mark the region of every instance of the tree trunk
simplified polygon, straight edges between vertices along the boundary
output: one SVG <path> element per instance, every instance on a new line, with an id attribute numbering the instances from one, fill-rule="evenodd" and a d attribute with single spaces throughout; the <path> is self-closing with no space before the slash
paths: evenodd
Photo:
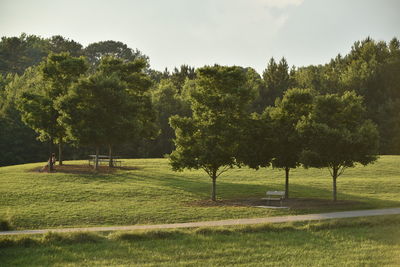
<path id="1" fill-rule="evenodd" d="M 216 171 L 213 171 L 212 175 L 211 179 L 212 177 L 212 192 L 211 197 L 212 201 L 216 201 L 216 181 L 217 177 L 216 175 Z"/>
<path id="2" fill-rule="evenodd" d="M 59 150 L 59 165 L 61 166 L 63 165 L 62 152 L 62 148 L 63 142 L 62 144 L 62 139 L 60 138 L 58 146 Z"/>
<path id="3" fill-rule="evenodd" d="M 333 201 L 336 202 L 337 200 L 337 191 L 336 182 L 338 174 L 338 168 L 336 166 L 334 167 L 333 168 L 332 176 L 333 180 Z"/>
<path id="4" fill-rule="evenodd" d="M 290 168 L 286 167 L 285 170 L 285 199 L 289 199 L 289 174 Z"/>
<path id="5" fill-rule="evenodd" d="M 114 167 L 113 163 L 112 152 L 112 145 L 109 145 L 109 167 Z"/>
<path id="6" fill-rule="evenodd" d="M 53 153 L 53 137 L 50 137 L 49 150 L 49 172 L 53 171 L 54 169 L 52 157 Z"/>
<path id="7" fill-rule="evenodd" d="M 99 161 L 99 148 L 97 145 L 96 150 L 96 154 L 94 168 L 97 172 L 98 169 Z"/>

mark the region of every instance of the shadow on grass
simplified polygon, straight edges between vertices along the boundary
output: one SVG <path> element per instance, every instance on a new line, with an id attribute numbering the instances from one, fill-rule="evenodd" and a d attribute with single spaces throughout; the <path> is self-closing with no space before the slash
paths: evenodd
<path id="1" fill-rule="evenodd" d="M 250 207 L 267 205 L 267 201 L 262 200 L 267 190 L 282 190 L 283 185 L 275 185 L 251 184 L 241 183 L 217 182 L 217 194 L 218 200 L 215 202 L 210 200 L 211 186 L 211 179 L 207 179 L 206 175 L 202 178 L 195 177 L 191 178 L 189 177 L 185 178 L 177 175 L 169 175 L 167 174 L 162 177 L 142 176 L 146 179 L 151 179 L 160 183 L 164 186 L 187 192 L 195 196 L 196 200 L 184 204 L 190 206 L 210 207 L 215 206 Z M 389 207 L 400 207 L 400 201 L 392 200 L 385 200 L 377 198 L 362 196 L 358 197 L 357 194 L 346 194 L 338 191 L 338 199 L 336 202 L 332 201 L 332 190 L 307 185 L 291 184 L 291 194 L 293 197 L 283 201 L 283 205 L 301 213 L 313 211 L 312 212 L 336 211 L 360 209 L 369 209 Z M 279 202 L 272 204 L 279 206 Z"/>
<path id="2" fill-rule="evenodd" d="M 166 187 L 168 187 L 189 193 L 194 196 L 196 200 L 184 204 L 190 206 L 212 207 L 213 206 L 235 206 L 250 207 L 267 205 L 267 201 L 262 200 L 267 190 L 282 190 L 282 186 L 278 185 L 270 185 L 222 182 L 217 182 L 217 194 L 218 200 L 215 202 L 210 200 L 211 186 L 211 179 L 208 179 L 206 175 L 202 178 L 190 178 L 177 175 L 165 174 L 161 177 L 157 177 L 140 174 L 139 176 L 146 180 L 152 180 Z M 396 207 L 400 206 L 400 201 L 390 200 L 383 200 L 378 198 L 364 197 L 357 198 L 358 195 L 346 194 L 338 192 L 338 200 L 334 203 L 331 198 L 332 192 L 329 190 L 307 185 L 292 184 L 291 189 L 293 197 L 283 202 L 283 206 L 289 207 L 290 209 L 299 211 L 300 213 L 313 211 L 335 211 L 361 209 L 370 209 L 386 207 Z"/>
<path id="3" fill-rule="evenodd" d="M 119 170 L 131 171 L 132 170 L 139 170 L 142 168 L 131 166 L 125 166 L 117 167 L 119 166 L 112 167 L 101 165 L 98 166 L 98 170 L 94 170 L 94 167 L 90 165 L 86 164 L 65 164 L 61 165 L 55 165 L 54 167 L 54 171 L 50 172 L 46 170 L 42 171 L 43 167 L 36 167 L 32 169 L 27 170 L 27 172 L 41 173 L 45 174 L 46 173 L 56 173 L 79 174 L 91 174 L 89 175 L 107 174 L 114 173 Z"/>
<path id="4" fill-rule="evenodd" d="M 217 180 L 217 196 L 219 200 L 216 202 L 210 201 L 211 185 L 211 180 L 204 172 L 204 177 L 191 177 L 187 175 L 177 174 L 152 173 L 148 174 L 140 168 L 134 167 L 110 168 L 106 166 L 101 166 L 100 171 L 95 173 L 88 165 L 66 165 L 62 166 L 57 166 L 57 173 L 78 174 L 73 176 L 63 177 L 58 177 L 56 180 L 68 182 L 75 181 L 85 183 L 95 182 L 108 183 L 121 183 L 133 181 L 152 181 L 161 186 L 172 189 L 175 194 L 176 190 L 188 193 L 196 200 L 182 204 L 188 206 L 199 206 L 203 207 L 220 206 L 239 206 L 246 207 L 267 205 L 266 201 L 261 200 L 265 195 L 265 191 L 278 190 L 283 190 L 283 179 L 281 185 L 259 184 L 237 183 L 229 183 L 229 178 Z M 355 195 L 349 194 L 344 194 L 338 191 L 338 202 L 331 201 L 331 191 L 308 185 L 291 184 L 290 191 L 292 198 L 284 201 L 283 205 L 300 212 L 333 211 L 356 209 L 368 209 L 400 206 L 400 201 L 390 200 L 383 200 L 378 198 L 364 197 L 359 198 Z"/>

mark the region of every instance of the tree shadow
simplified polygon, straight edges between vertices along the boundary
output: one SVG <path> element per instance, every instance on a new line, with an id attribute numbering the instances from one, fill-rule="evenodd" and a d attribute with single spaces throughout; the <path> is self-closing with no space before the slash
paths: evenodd
<path id="1" fill-rule="evenodd" d="M 62 168 L 55 169 L 57 173 L 74 174 L 66 179 L 63 176 L 62 180 L 66 182 L 77 181 L 85 183 L 95 182 L 110 183 L 122 183 L 132 181 L 153 181 L 155 184 L 165 188 L 171 188 L 173 193 L 179 191 L 189 193 L 194 200 L 183 204 L 188 206 L 207 207 L 217 206 L 246 207 L 262 206 L 269 204 L 266 200 L 262 200 L 265 196 L 265 191 L 283 190 L 283 184 L 269 184 L 267 180 L 265 184 L 254 184 L 234 182 L 229 182 L 229 176 L 224 180 L 217 180 L 217 202 L 210 201 L 211 187 L 212 183 L 206 174 L 202 177 L 194 176 L 187 173 L 183 174 L 157 173 L 152 173 L 143 172 L 144 168 L 134 167 L 124 167 L 110 168 L 107 166 L 101 166 L 100 171 L 95 173 L 88 165 L 66 165 Z M 392 200 L 384 200 L 376 198 L 362 196 L 359 200 L 356 194 L 345 194 L 338 191 L 338 202 L 333 202 L 330 197 L 332 193 L 330 190 L 314 186 L 292 183 L 290 189 L 291 198 L 283 201 L 283 206 L 289 207 L 292 213 L 299 213 L 350 210 L 353 209 L 370 209 L 386 207 L 396 207 L 400 206 L 400 201 Z M 165 191 L 155 191 L 155 195 L 166 196 Z M 273 205 L 279 206 L 279 200 Z"/>
<path id="2" fill-rule="evenodd" d="M 144 180 L 150 179 L 165 187 L 189 193 L 196 199 L 184 205 L 202 207 L 226 206 L 239 207 L 248 207 L 261 206 L 269 204 L 266 200 L 262 200 L 265 196 L 266 191 L 283 190 L 281 185 L 238 183 L 232 183 L 224 181 L 217 182 L 217 201 L 210 201 L 211 187 L 211 179 L 194 177 L 188 176 L 184 177 L 180 175 L 165 174 L 161 177 L 157 177 L 141 174 L 137 174 Z M 332 190 L 307 185 L 291 184 L 291 194 L 293 197 L 283 201 L 283 206 L 287 207 L 292 211 L 299 214 L 313 212 L 338 211 L 360 209 L 371 209 L 387 207 L 400 207 L 400 201 L 394 200 L 386 200 L 363 196 L 357 199 L 357 195 L 347 194 L 338 192 L 338 199 L 335 203 L 331 198 Z M 280 206 L 279 200 L 271 205 Z"/>

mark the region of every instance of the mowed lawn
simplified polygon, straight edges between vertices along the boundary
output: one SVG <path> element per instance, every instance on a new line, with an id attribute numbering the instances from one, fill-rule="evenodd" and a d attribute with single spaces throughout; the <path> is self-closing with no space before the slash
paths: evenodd
<path id="1" fill-rule="evenodd" d="M 0 261 L 2 266 L 341 266 L 400 266 L 400 215 L 354 219 L 344 219 L 333 221 L 276 225 L 262 225 L 239 227 L 209 228 L 140 232 L 88 233 L 57 234 L 53 233 L 36 236 L 0 237 Z"/>
<path id="2" fill-rule="evenodd" d="M 90 174 L 62 173 L 40 173 L 31 169 L 41 167 L 43 163 L 4 167 L 0 167 L 0 218 L 9 221 L 15 229 L 26 229 L 83 226 L 147 224 L 198 221 L 237 218 L 258 217 L 358 209 L 366 209 L 390 207 L 400 207 L 400 156 L 383 156 L 374 164 L 366 167 L 360 166 L 347 170 L 338 180 L 338 204 L 333 204 L 330 200 L 332 196 L 332 180 L 327 169 L 306 169 L 301 168 L 291 171 L 290 186 L 290 196 L 295 199 L 288 203 L 289 209 L 269 209 L 253 207 L 251 203 L 258 205 L 266 190 L 284 190 L 284 171 L 269 169 L 252 170 L 247 168 L 238 168 L 230 170 L 217 179 L 217 197 L 219 201 L 215 204 L 210 201 L 211 179 L 202 171 L 187 171 L 178 173 L 171 171 L 167 159 L 140 159 L 124 160 L 124 166 L 130 169 L 120 169 L 113 173 Z M 66 165 L 87 164 L 87 161 L 67 161 Z"/>

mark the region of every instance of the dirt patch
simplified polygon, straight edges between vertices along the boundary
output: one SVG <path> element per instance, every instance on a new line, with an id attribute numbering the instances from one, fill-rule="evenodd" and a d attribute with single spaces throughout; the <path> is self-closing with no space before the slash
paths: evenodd
<path id="1" fill-rule="evenodd" d="M 282 206 L 287 207 L 291 209 L 302 209 L 300 210 L 308 209 L 312 209 L 337 208 L 341 208 L 350 207 L 361 203 L 356 201 L 340 200 L 333 202 L 332 200 L 328 199 L 302 198 L 290 198 L 292 199 L 282 201 Z M 223 206 L 236 207 L 243 207 L 266 206 L 280 206 L 279 201 L 271 201 L 269 204 L 267 200 L 263 200 L 259 198 L 249 198 L 245 199 L 240 199 L 218 200 L 217 201 L 205 200 L 196 201 L 187 203 L 188 206 L 207 207 Z"/>
<path id="2" fill-rule="evenodd" d="M 54 166 L 54 171 L 52 172 L 59 173 L 63 173 L 82 174 L 86 174 L 107 173 L 113 173 L 118 170 L 135 170 L 138 168 L 132 167 L 115 167 L 111 168 L 108 166 L 99 166 L 97 171 L 93 170 L 93 166 L 86 165 L 75 165 L 65 164 L 61 166 L 58 165 Z M 48 170 L 42 171 L 40 170 L 44 167 L 38 167 L 33 169 L 29 170 L 29 172 L 44 173 L 48 173 Z"/>

